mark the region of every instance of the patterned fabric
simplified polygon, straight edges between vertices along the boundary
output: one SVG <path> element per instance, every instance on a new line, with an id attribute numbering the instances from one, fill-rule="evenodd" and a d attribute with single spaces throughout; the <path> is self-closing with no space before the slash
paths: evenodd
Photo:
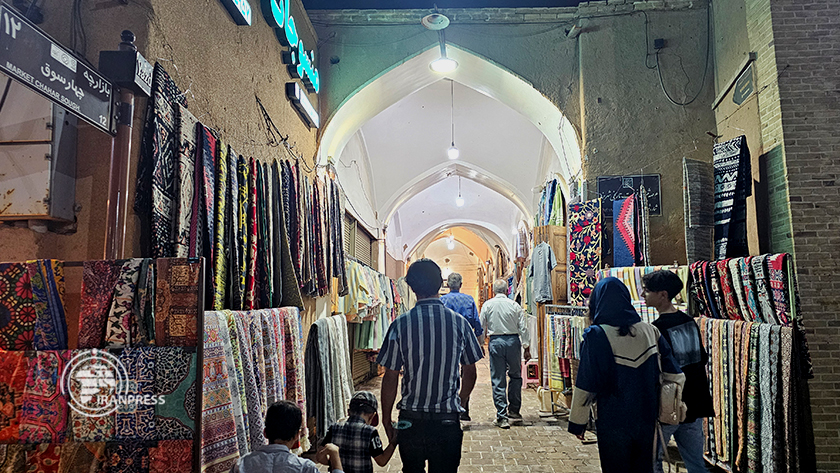
<path id="1" fill-rule="evenodd" d="M 729 281 L 734 293 L 734 298 L 739 315 L 739 319 L 749 320 L 749 311 L 747 304 L 743 282 L 743 278 L 740 272 L 739 258 L 733 258 L 728 260 L 727 269 L 728 267 Z"/>
<path id="2" fill-rule="evenodd" d="M 271 218 L 272 256 L 272 275 L 273 307 L 278 307 L 282 305 L 283 295 L 283 276 L 282 272 L 283 266 L 283 232 L 285 232 L 284 214 L 282 197 L 282 192 L 280 184 L 280 172 L 278 167 L 278 163 L 275 159 L 270 166 L 266 166 L 266 172 L 270 194 L 271 210 L 269 214 Z"/>
<path id="3" fill-rule="evenodd" d="M 133 441 L 118 443 L 108 444 L 106 450 L 109 464 L 108 473 L 149 473 L 149 448 L 145 446 L 143 442 Z"/>
<path id="4" fill-rule="evenodd" d="M 240 344 L 237 324 L 235 319 L 239 317 L 238 313 L 224 310 L 224 314 L 230 341 L 229 347 L 230 353 L 230 359 L 228 359 L 228 350 L 224 351 L 228 364 L 229 378 L 231 387 L 232 403 L 236 425 L 237 441 L 241 456 L 250 451 L 250 431 L 244 365 L 243 352 L 240 348 Z"/>
<path id="5" fill-rule="evenodd" d="M 259 379 L 252 374 L 255 373 L 253 347 L 251 340 L 251 334 L 250 330 L 252 315 L 247 312 L 236 312 L 231 314 L 231 318 L 237 327 L 235 333 L 239 350 L 242 369 L 242 378 L 244 382 L 245 396 L 246 400 L 243 404 L 243 411 L 244 421 L 248 428 L 247 437 L 249 444 L 248 451 L 252 451 L 265 444 L 263 432 L 264 426 L 264 419 L 262 412 Z M 231 331 L 232 337 L 235 332 Z"/>
<path id="6" fill-rule="evenodd" d="M 569 301 L 571 305 L 586 305 L 590 294 L 595 284 L 595 272 L 601 267 L 601 199 L 569 205 L 570 246 L 569 251 L 569 282 L 570 286 Z"/>
<path id="7" fill-rule="evenodd" d="M 151 440 L 156 437 L 155 428 L 155 405 L 136 404 L 123 404 L 119 405 L 116 412 L 115 437 L 121 440 Z M 155 395 L 155 355 L 152 347 L 140 347 L 138 348 L 127 348 L 119 355 L 119 359 L 125 368 L 127 377 L 133 388 L 128 391 L 138 396 Z"/>
<path id="8" fill-rule="evenodd" d="M 174 223 L 174 257 L 185 258 L 195 254 L 195 240 L 191 248 L 191 228 L 193 209 L 193 201 L 195 194 L 196 129 L 198 122 L 194 115 L 184 105 L 178 104 L 177 109 L 177 167 L 176 171 L 177 199 Z"/>
<path id="9" fill-rule="evenodd" d="M 66 443 L 61 446 L 61 456 L 58 473 L 101 473 L 105 471 L 108 464 L 108 460 L 106 454 L 106 445 L 103 441 L 96 443 Z"/>
<path id="10" fill-rule="evenodd" d="M 40 444 L 35 446 L 26 452 L 26 459 L 28 466 L 27 473 L 58 473 L 63 451 L 62 445 L 54 444 Z"/>
<path id="11" fill-rule="evenodd" d="M 634 266 L 636 262 L 636 252 L 637 238 L 635 224 L 635 214 L 636 210 L 635 201 L 635 195 L 624 199 L 613 201 L 613 208 L 614 222 L 613 235 L 614 241 L 613 246 L 615 267 L 623 267 Z"/>
<path id="12" fill-rule="evenodd" d="M 717 270 L 717 264 L 714 262 L 709 262 L 707 277 L 711 288 L 710 293 L 712 300 L 713 314 L 715 314 L 716 318 L 726 318 L 727 316 L 726 306 L 724 305 L 723 292 L 720 285 L 720 277 Z"/>
<path id="13" fill-rule="evenodd" d="M 252 358 L 253 378 L 255 379 L 257 391 L 257 399 L 253 406 L 259 406 L 259 410 L 255 407 L 249 407 L 249 415 L 251 418 L 258 417 L 263 420 L 268 409 L 267 398 L 268 394 L 266 380 L 266 363 L 264 355 L 264 341 L 261 317 L 258 312 L 251 312 L 251 316 L 247 319 L 252 350 L 251 354 Z M 255 436 L 252 428 L 251 442 L 253 451 L 258 445 L 263 445 L 265 441 L 262 432 Z M 252 405 L 249 398 L 249 406 Z"/>
<path id="14" fill-rule="evenodd" d="M 231 397 L 225 348 L 229 341 L 222 338 L 220 324 L 224 323 L 224 314 L 217 312 L 205 312 L 204 319 L 203 397 L 201 427 L 201 471 L 212 473 L 227 473 L 240 454 L 237 443 L 235 423 L 231 407 Z"/>
<path id="15" fill-rule="evenodd" d="M 59 378 L 71 356 L 71 351 L 66 350 L 61 351 L 42 351 L 32 353 L 28 363 L 28 369 L 22 403 L 22 408 L 20 422 L 20 442 L 25 443 L 64 443 L 69 410 L 67 397 L 59 391 Z"/>
<path id="16" fill-rule="evenodd" d="M 307 420 L 306 404 L 306 381 L 304 365 L 304 353 L 302 339 L 302 330 L 299 311 L 296 306 L 279 309 L 283 316 L 285 330 L 284 334 L 286 381 L 286 393 L 285 398 L 297 402 L 303 413 L 303 418 Z M 309 451 L 308 429 L 304 423 L 305 431 L 301 438 L 301 445 L 304 451 Z"/>
<path id="17" fill-rule="evenodd" d="M 71 408 L 70 413 L 70 418 L 72 437 L 73 442 L 102 442 L 114 439 L 115 435 L 115 416 L 113 412 L 108 415 L 96 417 L 86 415 L 78 412 Z M 71 379 L 69 384 L 70 394 L 72 398 L 78 399 L 82 394 L 82 385 L 77 380 Z M 95 391 L 89 394 L 97 396 L 103 395 L 110 396 L 110 390 L 106 387 L 100 387 L 98 391 Z M 74 352 L 74 356 L 85 357 L 89 356 L 92 350 L 80 350 Z"/>
<path id="18" fill-rule="evenodd" d="M 250 232 L 248 228 L 249 200 L 250 167 L 247 160 L 243 156 L 239 156 L 237 163 L 238 185 L 237 203 L 238 207 L 238 230 L 237 249 L 238 266 L 234 275 L 234 286 L 233 309 L 242 310 L 246 308 L 247 275 L 248 271 L 248 255 Z"/>
<path id="19" fill-rule="evenodd" d="M 265 182 L 264 169 L 261 163 L 257 163 L 256 167 L 257 175 L 257 243 L 255 283 L 259 295 L 255 302 L 255 307 L 262 308 L 268 308 L 272 306 L 273 290 L 271 283 L 272 278 L 271 274 L 269 256 L 269 247 L 271 238 L 269 234 L 267 208 L 268 203 Z"/>
<path id="20" fill-rule="evenodd" d="M 0 444 L 0 473 L 20 473 L 26 471 L 26 450 L 27 446 L 15 444 Z"/>
<path id="21" fill-rule="evenodd" d="M 29 273 L 26 264 L 20 263 L 0 263 L 0 349 L 7 350 L 33 350 L 34 334 L 37 317 L 37 311 L 34 303 Z"/>
<path id="22" fill-rule="evenodd" d="M 199 260 L 179 258 L 157 259 L 157 284 L 155 298 L 155 325 L 156 345 L 161 346 L 196 346 L 197 338 L 196 332 L 197 328 L 199 278 L 201 264 Z"/>
<path id="23" fill-rule="evenodd" d="M 705 281 L 703 275 L 702 267 L 704 262 L 699 261 L 697 262 L 691 263 L 689 271 L 691 275 L 691 295 L 696 308 L 696 315 L 703 317 L 711 317 L 711 312 L 709 307 L 710 303 L 705 288 Z"/>
<path id="24" fill-rule="evenodd" d="M 735 139 L 714 145 L 715 207 L 715 228 L 714 232 L 715 248 L 715 258 L 719 260 L 729 257 L 741 257 L 749 254 L 746 236 L 746 199 L 751 193 L 751 170 L 750 155 L 745 136 L 741 136 Z"/>
<path id="25" fill-rule="evenodd" d="M 215 220 L 216 214 L 216 174 L 219 170 L 216 164 L 216 159 L 218 151 L 218 139 L 213 130 L 200 125 L 197 133 L 200 141 L 198 147 L 197 170 L 197 192 L 195 198 L 197 209 L 197 220 L 196 240 L 200 242 L 195 256 L 205 256 L 207 263 L 207 275 L 208 288 L 213 287 L 216 262 L 215 258 L 216 230 Z M 208 299 L 211 303 L 207 307 L 213 307 L 215 303 L 215 291 L 208 291 Z"/>
<path id="26" fill-rule="evenodd" d="M 725 311 L 721 310 L 722 314 L 725 312 L 727 318 L 731 320 L 744 320 L 740 313 L 740 307 L 736 301 L 736 297 L 735 292 L 733 278 L 729 270 L 730 259 L 716 261 L 717 272 L 720 279 L 720 286 L 722 294 L 722 298 Z"/>
<path id="27" fill-rule="evenodd" d="M 743 284 L 744 296 L 748 312 L 743 313 L 745 320 L 756 321 L 760 321 L 760 311 L 756 299 L 756 289 L 751 266 L 752 257 L 745 258 L 737 258 Z"/>
<path id="28" fill-rule="evenodd" d="M 95 261 L 85 261 L 83 267 L 83 275 L 81 299 L 81 311 L 79 317 L 79 337 L 78 348 L 103 348 L 105 340 L 105 330 L 114 290 L 120 274 L 121 265 L 114 261 L 99 260 Z"/>
<path id="29" fill-rule="evenodd" d="M 17 442 L 19 438 L 19 428 L 22 410 L 22 404 L 28 371 L 28 357 L 21 351 L 5 351 L 0 353 L 0 444 Z"/>
<path id="30" fill-rule="evenodd" d="M 236 446 L 240 456 L 244 455 L 248 452 L 247 445 L 247 440 L 244 430 L 244 414 L 242 409 L 241 398 L 239 394 L 238 380 L 231 342 L 231 338 L 227 321 L 227 314 L 223 312 L 217 312 L 219 327 L 219 338 L 224 341 L 223 345 L 224 351 L 225 366 L 227 370 L 227 376 L 229 396 L 231 402 L 229 408 L 232 412 L 232 416 L 235 424 Z"/>
<path id="31" fill-rule="evenodd" d="M 133 302 L 135 306 L 134 311 L 137 314 L 136 323 L 131 326 L 131 338 L 134 345 L 141 346 L 148 345 L 155 341 L 155 317 L 154 313 L 155 293 L 155 261 L 150 258 L 146 258 L 141 265 L 138 279 L 137 292 Z"/>
<path id="32" fill-rule="evenodd" d="M 105 328 L 105 347 L 110 348 L 120 348 L 132 345 L 131 334 L 131 326 L 135 323 L 136 317 L 134 299 L 137 289 L 137 285 L 143 259 L 129 259 L 122 264 L 114 290 L 113 297 Z"/>
<path id="33" fill-rule="evenodd" d="M 644 186 L 640 186 L 638 212 L 638 223 L 637 232 L 639 239 L 638 245 L 639 253 L 637 256 L 637 264 L 642 265 L 648 265 L 651 263 L 650 252 L 650 225 L 649 204 L 647 195 L 648 191 Z"/>
<path id="34" fill-rule="evenodd" d="M 149 448 L 150 473 L 192 473 L 194 470 L 193 466 L 194 462 L 193 450 L 194 442 L 190 440 L 164 440 L 157 442 L 157 446 Z"/>
<path id="35" fill-rule="evenodd" d="M 279 268 L 276 256 L 275 261 L 275 278 L 281 278 L 282 289 L 276 293 L 278 306 L 292 306 L 302 309 L 303 305 L 299 282 L 295 272 L 295 266 L 290 245 L 290 235 L 288 231 L 288 223 L 290 208 L 287 200 L 289 196 L 286 181 L 288 175 L 276 169 L 277 174 L 275 185 L 281 187 L 275 195 L 275 200 L 284 199 L 278 202 L 279 206 L 277 215 L 275 238 L 279 237 L 279 247 L 274 249 L 276 253 L 279 249 Z M 344 259 L 342 255 L 342 269 Z M 282 178 L 283 184 L 279 183 Z M 275 161 L 275 169 L 277 164 Z"/>
<path id="36" fill-rule="evenodd" d="M 185 97 L 180 91 L 160 63 L 155 63 L 152 82 L 152 98 L 148 101 L 147 116 L 141 147 L 134 206 L 135 210 L 147 223 L 140 228 L 151 228 L 147 252 L 154 258 L 174 256 L 173 227 L 173 216 L 177 207 L 176 156 L 176 104 L 187 105 Z"/>
<path id="37" fill-rule="evenodd" d="M 761 471 L 760 455 L 761 451 L 760 440 L 759 423 L 761 422 L 760 387 L 758 367 L 759 359 L 759 330 L 760 324 L 753 324 L 750 328 L 750 342 L 747 395 L 747 471 L 752 472 Z"/>
<path id="38" fill-rule="evenodd" d="M 267 394 L 267 405 L 271 406 L 274 402 L 285 399 L 285 370 L 280 372 L 281 361 L 278 349 L 278 333 L 275 321 L 275 315 L 274 311 L 268 310 L 263 310 L 258 312 L 262 322 L 263 348 L 265 363 L 265 382 Z M 285 358 L 285 350 L 283 350 L 283 358 Z"/>
<path id="39" fill-rule="evenodd" d="M 68 349 L 68 337 L 64 306 L 65 283 L 64 278 L 64 263 L 56 260 L 36 260 L 27 262 L 34 304 L 37 316 L 34 328 L 34 348 L 40 350 Z"/>
<path id="40" fill-rule="evenodd" d="M 756 292 L 755 297 L 760 309 L 760 316 L 759 321 L 769 323 L 777 323 L 776 318 L 775 311 L 772 304 L 771 296 L 769 290 L 769 284 L 766 273 L 766 255 L 754 256 L 750 262 L 753 278 L 755 282 Z"/>
<path id="41" fill-rule="evenodd" d="M 256 159 L 251 158 L 249 162 L 248 191 L 247 224 L 246 233 L 248 236 L 246 282 L 245 297 L 245 309 L 252 310 L 257 308 L 258 302 L 257 270 L 258 250 L 258 216 L 257 163 Z"/>
<path id="42" fill-rule="evenodd" d="M 710 260 L 714 258 L 713 244 L 714 222 L 714 198 L 715 182 L 713 164 L 685 158 L 683 162 L 684 213 L 687 262 L 691 263 L 704 260 Z"/>
<path id="43" fill-rule="evenodd" d="M 773 306 L 775 306 L 776 318 L 780 324 L 786 326 L 791 324 L 791 314 L 790 305 L 788 301 L 788 293 L 787 262 L 788 254 L 783 253 L 781 254 L 771 255 L 767 259 L 769 281 L 770 289 L 772 293 Z"/>
<path id="44" fill-rule="evenodd" d="M 229 176 L 228 147 L 220 140 L 218 148 L 218 162 L 215 187 L 215 212 L 214 216 L 215 238 L 213 246 L 214 271 L 213 287 L 214 289 L 213 310 L 222 310 L 228 301 L 228 267 L 230 256 L 230 249 L 228 244 L 236 241 L 231 239 L 229 234 L 232 206 L 230 206 L 228 184 Z"/>
<path id="45" fill-rule="evenodd" d="M 155 439 L 172 440 L 194 438 L 196 414 L 196 354 L 179 347 L 157 347 L 154 351 L 155 374 L 154 383 L 154 394 L 164 397 L 165 403 L 154 405 Z"/>

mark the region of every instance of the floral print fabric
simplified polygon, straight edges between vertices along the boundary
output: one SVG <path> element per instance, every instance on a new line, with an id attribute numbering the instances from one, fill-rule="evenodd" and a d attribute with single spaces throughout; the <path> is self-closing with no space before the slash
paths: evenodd
<path id="1" fill-rule="evenodd" d="M 65 290 L 63 262 L 55 260 L 36 260 L 26 262 L 37 316 L 34 329 L 34 348 L 39 350 L 62 349 L 68 349 L 67 328 L 64 307 L 64 296 Z"/>
<path id="2" fill-rule="evenodd" d="M 79 318 L 79 337 L 78 348 L 103 348 L 105 341 L 105 331 L 113 294 L 120 273 L 121 265 L 114 261 L 98 260 L 84 262 L 81 301 L 81 312 Z"/>
<path id="3" fill-rule="evenodd" d="M 569 257 L 569 278 L 570 286 L 569 301 L 571 305 L 586 305 L 596 282 L 596 271 L 600 269 L 602 256 L 601 229 L 601 199 L 569 205 L 569 229 L 570 234 Z"/>
<path id="4" fill-rule="evenodd" d="M 23 397 L 27 379 L 29 358 L 21 351 L 0 352 L 0 443 L 16 443 L 19 438 L 19 431 L 23 402 Z"/>
<path id="5" fill-rule="evenodd" d="M 28 269 L 24 263 L 1 263 L 0 268 L 0 349 L 9 350 L 33 350 L 34 334 L 37 313 L 33 298 Z"/>
<path id="6" fill-rule="evenodd" d="M 154 417 L 155 438 L 169 440 L 194 438 L 196 414 L 196 354 L 179 347 L 157 347 L 153 350 L 155 371 L 154 386 L 154 394 L 164 397 L 165 403 L 154 406 Z"/>
<path id="7" fill-rule="evenodd" d="M 28 365 L 28 370 L 22 402 L 22 410 L 20 424 L 20 442 L 25 443 L 63 443 L 65 439 L 65 434 L 69 411 L 67 396 L 60 392 L 59 378 L 71 356 L 72 352 L 68 350 L 32 352 Z"/>

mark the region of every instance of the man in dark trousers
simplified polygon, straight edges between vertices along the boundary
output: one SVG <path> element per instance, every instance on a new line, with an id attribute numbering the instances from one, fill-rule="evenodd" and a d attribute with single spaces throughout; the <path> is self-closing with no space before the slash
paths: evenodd
<path id="1" fill-rule="evenodd" d="M 381 390 L 384 426 L 389 438 L 393 438 L 395 430 L 399 426 L 399 448 L 404 473 L 424 472 L 428 460 L 430 472 L 440 473 L 457 472 L 460 462 L 463 435 L 459 419 L 464 403 L 468 399 L 476 380 L 475 363 L 482 358 L 482 352 L 471 327 L 464 317 L 447 308 L 440 302 L 438 292 L 443 282 L 439 265 L 428 259 L 422 259 L 412 263 L 407 272 L 406 281 L 418 298 L 414 308 L 395 319 L 390 325 L 376 362 L 386 368 Z M 396 408 L 400 409 L 398 426 L 394 426 L 392 415 L 401 369 L 403 374 L 402 396 Z M 461 367 L 463 367 L 463 385 L 461 381 Z"/>
<path id="2" fill-rule="evenodd" d="M 660 316 L 653 323 L 671 346 L 673 355 L 686 378 L 682 399 L 687 408 L 686 419 L 679 425 L 661 425 L 666 445 L 673 435 L 688 473 L 707 472 L 703 455 L 703 444 L 704 438 L 702 418 L 715 416 L 705 367 L 709 357 L 702 345 L 698 326 L 692 318 L 674 306 L 672 300 L 683 288 L 683 283 L 676 274 L 668 270 L 660 270 L 645 275 L 643 279 L 645 304 L 658 310 Z M 660 445 L 654 468 L 656 473 L 662 473 L 662 445 Z"/>
<path id="3" fill-rule="evenodd" d="M 483 330 L 479 318 L 479 313 L 475 301 L 472 296 L 460 292 L 462 285 L 462 276 L 458 273 L 452 272 L 447 278 L 447 282 L 450 292 L 440 297 L 441 302 L 448 308 L 463 316 L 471 325 L 479 342 L 479 345 L 483 347 Z M 461 415 L 461 420 L 470 421 L 469 410 L 469 399 L 467 399 L 463 405 L 464 411 Z"/>

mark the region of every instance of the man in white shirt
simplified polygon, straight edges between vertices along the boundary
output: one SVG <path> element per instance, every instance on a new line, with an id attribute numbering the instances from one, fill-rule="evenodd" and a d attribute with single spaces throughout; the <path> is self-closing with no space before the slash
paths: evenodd
<path id="1" fill-rule="evenodd" d="M 505 429 L 510 428 L 510 421 L 521 421 L 522 417 L 520 413 L 522 384 L 521 371 L 522 347 L 526 359 L 530 359 L 530 339 L 524 310 L 515 302 L 506 296 L 508 285 L 505 280 L 498 279 L 493 282 L 495 297 L 485 302 L 481 308 L 480 319 L 484 332 L 489 338 L 489 355 L 493 400 L 497 410 L 496 426 Z M 508 387 L 506 375 L 511 379 Z"/>

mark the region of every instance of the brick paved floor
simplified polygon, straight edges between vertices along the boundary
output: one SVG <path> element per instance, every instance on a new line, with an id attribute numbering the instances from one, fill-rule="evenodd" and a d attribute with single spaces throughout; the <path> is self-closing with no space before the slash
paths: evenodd
<path id="1" fill-rule="evenodd" d="M 542 419 L 538 414 L 538 403 L 536 390 L 524 388 L 522 412 L 525 425 L 513 426 L 508 431 L 494 427 L 495 411 L 492 401 L 488 360 L 484 358 L 477 364 L 478 380 L 470 401 L 472 421 L 463 423 L 464 439 L 460 473 L 513 471 L 517 472 L 600 472 L 597 445 L 582 445 L 580 441 L 566 431 L 567 422 L 551 417 Z M 401 471 L 401 463 L 398 450 L 385 468 L 374 464 L 375 471 Z M 379 397 L 381 378 L 375 378 L 356 388 L 372 391 Z M 386 440 L 384 429 L 380 426 L 380 436 Z"/>

